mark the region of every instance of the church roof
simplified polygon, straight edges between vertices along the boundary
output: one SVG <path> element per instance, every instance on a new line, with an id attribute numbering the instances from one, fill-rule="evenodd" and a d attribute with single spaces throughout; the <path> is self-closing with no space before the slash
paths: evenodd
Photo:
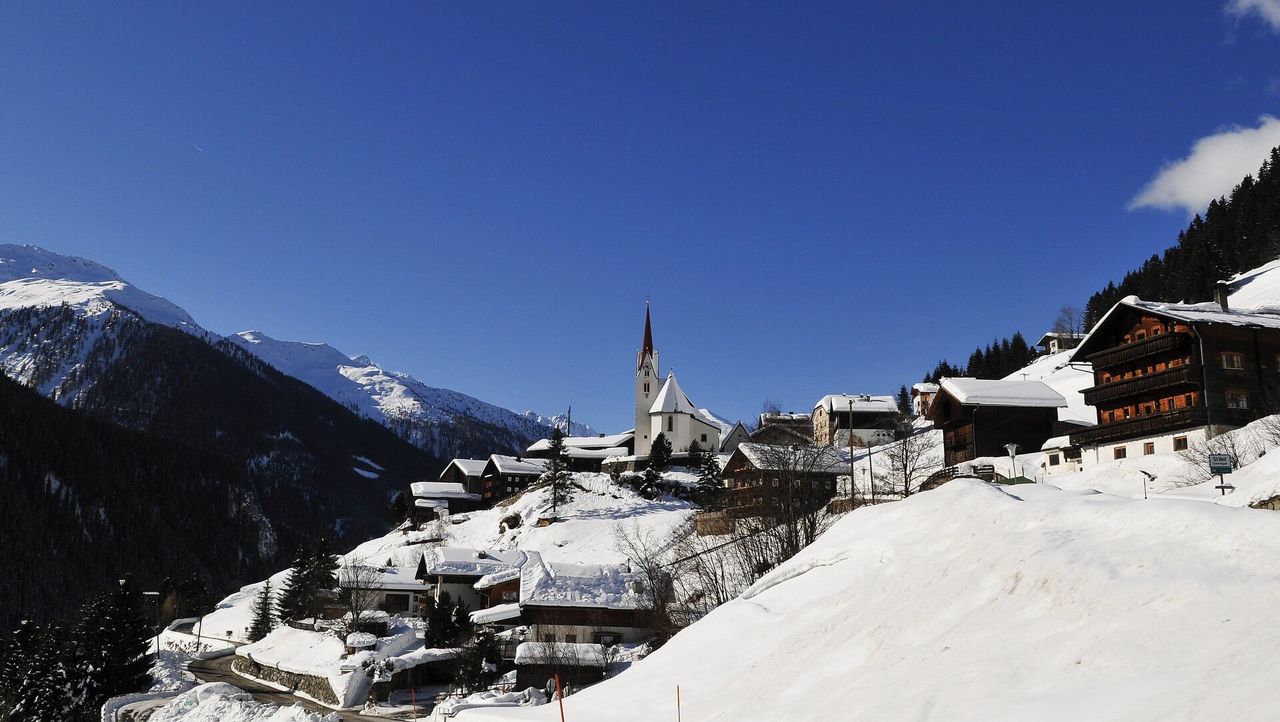
<path id="1" fill-rule="evenodd" d="M 683 391 L 676 380 L 674 373 L 669 373 L 667 378 L 657 395 L 654 402 L 649 410 L 649 413 L 683 413 L 699 417 L 699 411 Z"/>
<path id="2" fill-rule="evenodd" d="M 644 336 L 642 348 L 638 358 L 637 369 L 637 373 L 643 367 L 645 359 L 653 357 L 655 352 L 652 335 L 650 314 L 649 307 L 646 305 L 646 315 Z"/>

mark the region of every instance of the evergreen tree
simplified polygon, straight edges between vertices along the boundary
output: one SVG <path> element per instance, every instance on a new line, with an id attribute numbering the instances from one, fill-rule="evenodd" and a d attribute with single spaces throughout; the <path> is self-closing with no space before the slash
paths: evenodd
<path id="1" fill-rule="evenodd" d="M 569 459 L 564 441 L 564 434 L 559 428 L 555 428 L 552 433 L 546 469 L 541 478 L 550 484 L 552 507 L 552 516 L 558 512 L 558 506 L 571 500 L 572 496 L 571 475 L 569 468 Z"/>
<path id="2" fill-rule="evenodd" d="M 411 498 L 402 490 L 395 492 L 392 498 L 389 509 L 391 523 L 396 526 L 404 523 L 409 520 L 413 508 Z"/>
<path id="3" fill-rule="evenodd" d="M 455 675 L 454 689 L 465 694 L 471 694 L 488 689 L 496 683 L 500 675 L 497 666 L 500 656 L 500 650 L 496 637 L 488 627 L 482 627 L 462 648 Z"/>
<path id="4" fill-rule="evenodd" d="M 321 538 L 312 544 L 302 547 L 296 552 L 291 570 L 282 588 L 277 594 L 276 611 L 281 621 L 305 619 L 319 617 L 323 613 L 326 596 L 337 586 L 336 572 L 338 565 L 337 556 L 332 552 L 327 538 Z"/>
<path id="5" fill-rule="evenodd" d="M 662 483 L 661 473 L 669 467 L 672 455 L 672 446 L 665 434 L 661 432 L 655 436 L 651 445 L 648 461 L 648 465 L 645 470 L 640 493 L 647 498 L 656 498 L 661 495 Z"/>
<path id="6" fill-rule="evenodd" d="M 709 450 L 703 451 L 699 450 L 699 457 L 695 463 L 691 457 L 691 467 L 696 468 L 699 475 L 696 487 L 697 502 L 704 507 L 715 508 L 719 506 L 723 500 L 725 489 L 720 475 L 721 471 L 720 465 L 715 453 Z M 694 445 L 691 443 L 691 453 Z"/>
<path id="7" fill-rule="evenodd" d="M 251 609 L 252 619 L 248 634 L 249 640 L 255 642 L 264 638 L 272 630 L 274 614 L 271 591 L 270 582 L 268 579 L 263 585 L 256 598 Z"/>
<path id="8" fill-rule="evenodd" d="M 453 608 L 453 632 L 454 636 L 453 640 L 455 644 L 460 643 L 472 636 L 473 628 L 470 615 L 471 611 L 468 605 L 462 599 L 458 599 Z"/>
<path id="9" fill-rule="evenodd" d="M 912 412 L 911 396 L 909 391 L 905 384 L 902 384 L 897 392 L 896 401 L 899 413 L 904 416 L 910 416 Z"/>
<path id="10" fill-rule="evenodd" d="M 81 681 L 86 676 L 82 673 L 74 680 L 66 659 L 64 634 L 58 626 L 43 627 L 23 621 L 11 642 L 13 649 L 7 665 L 13 665 L 16 676 L 6 680 L 6 698 L 0 708 L 0 719 L 40 721 L 44 720 L 95 719 L 100 697 L 86 700 Z"/>
<path id="11" fill-rule="evenodd" d="M 458 628 L 455 621 L 456 606 L 449 592 L 442 592 L 438 599 L 428 600 L 426 642 L 428 646 L 436 648 L 447 648 L 456 646 L 458 639 Z"/>
<path id="12" fill-rule="evenodd" d="M 153 635 L 158 632 L 147 619 L 156 612 L 144 609 L 144 597 L 129 577 L 124 577 L 113 590 L 95 596 L 80 612 L 75 631 L 74 666 L 77 673 L 83 677 L 86 702 L 91 707 L 98 706 L 109 697 L 146 689 L 150 684 L 148 649 Z"/>

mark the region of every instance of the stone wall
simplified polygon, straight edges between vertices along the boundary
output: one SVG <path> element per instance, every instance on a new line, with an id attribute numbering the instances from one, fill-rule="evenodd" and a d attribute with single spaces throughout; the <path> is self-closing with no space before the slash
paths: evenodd
<path id="1" fill-rule="evenodd" d="M 300 691 L 314 699 L 326 704 L 336 706 L 340 704 L 327 679 L 321 677 L 287 672 L 263 665 L 243 657 L 237 657 L 232 662 L 232 670 L 251 678 L 284 686 L 293 691 Z"/>

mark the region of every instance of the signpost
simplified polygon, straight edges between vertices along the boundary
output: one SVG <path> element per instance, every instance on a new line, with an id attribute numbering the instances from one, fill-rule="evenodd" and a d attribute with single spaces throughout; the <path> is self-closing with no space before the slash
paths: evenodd
<path id="1" fill-rule="evenodd" d="M 1219 483 L 1215 488 L 1219 489 L 1224 497 L 1228 491 L 1234 490 L 1234 486 L 1226 483 L 1224 479 L 1224 475 L 1233 472 L 1230 456 L 1226 454 L 1210 454 L 1208 458 L 1209 467 L 1212 474 L 1218 475 L 1219 479 Z"/>

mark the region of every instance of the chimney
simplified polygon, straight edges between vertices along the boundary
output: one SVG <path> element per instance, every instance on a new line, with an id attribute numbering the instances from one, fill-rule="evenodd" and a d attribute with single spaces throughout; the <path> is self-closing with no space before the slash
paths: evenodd
<path id="1" fill-rule="evenodd" d="M 1226 281 L 1219 281 L 1215 284 L 1214 293 L 1214 301 L 1219 304 L 1223 312 L 1229 312 L 1228 291 L 1228 285 Z"/>

